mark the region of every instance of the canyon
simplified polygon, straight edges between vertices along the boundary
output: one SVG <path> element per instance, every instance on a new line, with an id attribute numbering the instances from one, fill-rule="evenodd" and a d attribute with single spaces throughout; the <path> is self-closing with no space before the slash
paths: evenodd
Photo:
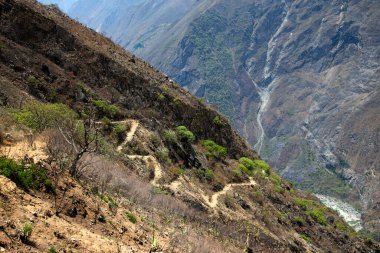
<path id="1" fill-rule="evenodd" d="M 380 75 L 380 33 L 378 25 L 380 18 L 380 2 L 373 0 L 357 1 L 343 0 L 325 1 L 287 0 L 249 1 L 245 0 L 233 1 L 222 0 L 180 1 L 137 0 L 133 1 L 98 1 L 79 0 L 66 8 L 69 15 L 97 31 L 102 33 L 164 72 L 192 93 L 214 106 L 228 118 L 236 130 L 284 177 L 302 189 L 347 202 L 362 213 L 362 222 L 366 230 L 379 238 L 380 182 L 378 178 L 380 171 L 380 123 L 379 81 Z M 50 4 L 58 1 L 43 1 Z"/>

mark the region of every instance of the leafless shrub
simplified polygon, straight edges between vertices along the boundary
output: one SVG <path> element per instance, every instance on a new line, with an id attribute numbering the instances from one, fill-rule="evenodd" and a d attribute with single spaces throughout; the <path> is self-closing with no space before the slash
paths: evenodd
<path id="1" fill-rule="evenodd" d="M 81 121 L 72 122 L 73 125 L 62 128 L 60 126 L 59 130 L 61 134 L 64 138 L 67 143 L 72 147 L 74 155 L 69 168 L 69 172 L 72 177 L 77 178 L 81 176 L 79 163 L 83 156 L 86 154 L 94 153 L 98 150 L 100 130 L 96 123 L 95 118 L 95 113 L 90 111 L 87 117 Z M 82 168 L 83 170 L 83 163 Z"/>
<path id="2" fill-rule="evenodd" d="M 57 164 L 60 170 L 59 172 L 61 173 L 69 166 L 69 162 L 72 158 L 73 154 L 73 149 L 71 145 L 66 141 L 64 137 L 58 130 L 54 129 L 48 129 L 43 133 L 46 144 L 46 151 L 49 157 L 49 161 L 51 164 L 53 163 Z"/>
<path id="3" fill-rule="evenodd" d="M 82 160 L 91 160 L 92 163 L 85 172 L 83 179 L 98 187 L 100 192 L 111 192 L 119 195 L 122 199 L 126 199 L 127 202 L 120 202 L 121 205 L 125 204 L 137 206 L 146 210 L 157 210 L 162 215 L 178 222 L 185 221 L 191 223 L 191 227 L 196 231 L 212 231 L 212 236 L 205 236 L 195 237 L 187 242 L 187 247 L 181 252 L 223 252 L 224 245 L 219 242 L 216 238 L 223 239 L 227 238 L 236 242 L 244 246 L 256 229 L 254 226 L 246 221 L 235 221 L 211 219 L 207 213 L 190 207 L 184 202 L 169 195 L 159 193 L 150 183 L 142 181 L 136 176 L 128 172 L 123 165 L 119 165 L 107 160 L 103 156 L 87 155 Z M 172 238 L 173 247 L 177 249 L 179 244 L 187 239 L 180 234 Z M 219 249 L 220 247 L 221 251 L 216 251 L 211 249 Z M 235 252 L 232 249 L 227 252 Z"/>
<path id="4" fill-rule="evenodd" d="M 198 230 L 192 229 L 184 233 L 177 233 L 171 237 L 169 252 L 181 252 L 198 253 L 221 252 L 228 252 L 235 253 L 242 252 L 242 250 L 228 246 L 221 241 L 217 239 L 206 234 L 201 234 Z"/>

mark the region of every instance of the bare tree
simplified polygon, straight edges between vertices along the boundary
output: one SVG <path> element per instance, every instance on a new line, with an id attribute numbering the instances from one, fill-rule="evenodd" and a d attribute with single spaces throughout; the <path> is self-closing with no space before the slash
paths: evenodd
<path id="1" fill-rule="evenodd" d="M 92 153 L 96 152 L 98 150 L 99 138 L 100 131 L 96 124 L 95 117 L 95 113 L 90 112 L 90 116 L 86 116 L 84 120 L 73 122 L 73 126 L 65 127 L 59 127 L 59 131 L 64 138 L 67 143 L 72 146 L 73 152 L 73 158 L 69 167 L 69 172 L 72 177 L 77 178 L 79 177 L 78 170 L 78 164 L 81 159 L 85 154 Z"/>

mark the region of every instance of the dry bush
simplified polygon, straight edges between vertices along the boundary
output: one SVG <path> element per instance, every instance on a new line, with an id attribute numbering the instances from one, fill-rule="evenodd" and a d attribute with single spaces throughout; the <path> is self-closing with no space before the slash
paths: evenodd
<path id="1" fill-rule="evenodd" d="M 220 253 L 228 252 L 235 253 L 242 252 L 242 250 L 223 244 L 223 242 L 216 239 L 207 235 L 203 235 L 199 230 L 192 229 L 184 233 L 181 232 L 176 234 L 171 237 L 169 252 L 178 252 L 201 253 L 207 253 L 211 252 Z"/>
<path id="2" fill-rule="evenodd" d="M 71 145 L 67 142 L 62 134 L 58 130 L 54 129 L 47 129 L 43 134 L 46 144 L 46 151 L 49 156 L 50 162 L 54 162 L 58 163 L 59 166 L 62 171 L 68 166 L 68 160 L 72 157 L 73 153 L 73 149 Z"/>
<path id="3" fill-rule="evenodd" d="M 92 163 L 85 172 L 83 179 L 97 188 L 102 192 L 117 193 L 119 196 L 128 200 L 125 204 L 134 205 L 148 211 L 153 211 L 157 215 L 162 215 L 169 218 L 179 225 L 184 220 L 190 223 L 194 231 L 211 231 L 215 231 L 215 236 L 219 239 L 223 240 L 227 238 L 236 242 L 240 245 L 245 245 L 247 239 L 247 235 L 252 234 L 255 228 L 251 225 L 246 223 L 246 221 L 239 222 L 220 219 L 213 219 L 205 212 L 193 208 L 182 201 L 170 195 L 158 193 L 150 183 L 143 181 L 136 176 L 128 172 L 123 165 L 119 165 L 114 162 L 109 161 L 102 156 L 92 155 L 88 155 L 83 158 L 83 162 L 87 160 L 92 161 Z M 214 236 L 210 237 L 199 236 L 188 240 L 186 248 L 183 252 L 223 252 L 224 246 Z M 177 235 L 177 237 L 173 237 L 173 247 L 177 249 L 178 244 L 185 240 L 181 235 Z M 227 252 L 235 252 L 232 249 Z M 221 249 L 217 251 L 211 249 Z"/>

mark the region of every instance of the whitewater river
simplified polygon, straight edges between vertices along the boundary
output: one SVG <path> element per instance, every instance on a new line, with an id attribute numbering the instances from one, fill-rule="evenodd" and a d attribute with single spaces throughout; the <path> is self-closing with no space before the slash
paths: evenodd
<path id="1" fill-rule="evenodd" d="M 361 224 L 361 215 L 353 206 L 338 199 L 331 197 L 318 194 L 315 194 L 316 197 L 319 198 L 322 203 L 328 207 L 338 212 L 341 217 L 350 225 L 357 231 L 361 230 L 363 228 Z"/>

